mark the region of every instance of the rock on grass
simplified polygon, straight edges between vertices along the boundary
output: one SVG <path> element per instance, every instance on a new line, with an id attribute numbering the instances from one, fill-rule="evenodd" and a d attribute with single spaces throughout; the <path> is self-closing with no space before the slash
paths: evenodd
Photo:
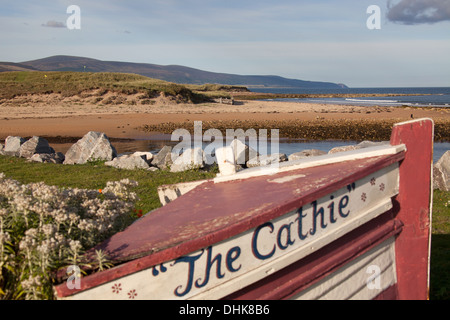
<path id="1" fill-rule="evenodd" d="M 108 137 L 103 133 L 91 131 L 85 135 L 82 139 L 79 140 L 66 152 L 64 164 L 84 164 L 90 161 L 103 160 L 110 161 L 116 157 L 117 155 L 116 149 L 111 144 Z"/>

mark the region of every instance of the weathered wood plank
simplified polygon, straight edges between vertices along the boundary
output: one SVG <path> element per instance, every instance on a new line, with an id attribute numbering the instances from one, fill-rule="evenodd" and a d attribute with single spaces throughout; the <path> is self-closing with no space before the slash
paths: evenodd
<path id="1" fill-rule="evenodd" d="M 412 300 L 427 299 L 429 290 L 429 278 L 431 231 L 431 222 L 433 189 L 432 176 L 434 124 L 431 119 L 421 119 L 394 125 L 390 144 L 406 144 L 408 150 L 405 157 L 400 166 L 400 192 L 397 198 L 398 217 L 405 225 L 404 230 L 398 238 L 396 242 L 398 281 L 399 299 Z"/>

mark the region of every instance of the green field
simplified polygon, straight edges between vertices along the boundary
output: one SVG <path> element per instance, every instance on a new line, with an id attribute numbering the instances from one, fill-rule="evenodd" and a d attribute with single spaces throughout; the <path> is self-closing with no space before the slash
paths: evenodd
<path id="1" fill-rule="evenodd" d="M 151 172 L 143 170 L 121 170 L 105 166 L 100 162 L 83 165 L 61 165 L 30 163 L 24 159 L 0 156 L 0 171 L 10 178 L 17 180 L 22 183 L 40 182 L 61 187 L 73 187 L 91 189 L 102 189 L 108 181 L 116 181 L 126 178 L 137 181 L 140 185 L 134 190 L 140 198 L 136 209 L 148 212 L 161 206 L 157 193 L 157 186 L 162 185 L 211 178 L 215 176 L 215 172 L 190 171 L 179 173 L 172 173 L 165 171 Z M 435 300 L 450 300 L 450 279 L 448 272 L 450 264 L 450 193 L 435 190 L 433 200 L 433 213 L 431 261 L 431 286 L 430 299 Z"/>

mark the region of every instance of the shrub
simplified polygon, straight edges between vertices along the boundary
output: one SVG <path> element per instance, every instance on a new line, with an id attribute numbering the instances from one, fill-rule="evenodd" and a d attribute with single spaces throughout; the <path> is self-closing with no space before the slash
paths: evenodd
<path id="1" fill-rule="evenodd" d="M 128 189 L 137 186 L 136 182 L 125 179 L 118 182 L 108 182 L 103 190 L 95 190 L 60 188 L 39 183 L 21 184 L 14 180 L 5 178 L 4 174 L 0 172 L 0 297 L 7 299 L 54 299 L 52 286 L 55 281 L 57 270 L 66 266 L 84 264 L 93 268 L 101 266 L 103 261 L 84 261 L 82 257 L 83 252 L 93 247 L 110 236 L 126 227 L 131 221 L 131 216 L 137 200 L 136 194 Z M 105 255 L 96 254 L 103 260 Z"/>

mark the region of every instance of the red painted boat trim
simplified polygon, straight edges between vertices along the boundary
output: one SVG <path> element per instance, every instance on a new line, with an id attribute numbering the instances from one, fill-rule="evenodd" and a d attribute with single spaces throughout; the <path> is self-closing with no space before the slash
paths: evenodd
<path id="1" fill-rule="evenodd" d="M 431 171 L 433 159 L 433 134 L 434 124 L 432 120 L 426 119 L 395 126 L 391 138 L 391 145 L 406 144 L 407 148 L 407 154 L 400 167 L 400 177 L 399 194 L 396 199 L 399 212 L 397 218 L 404 222 L 404 230 L 395 243 L 399 299 L 404 300 L 428 299 L 429 273 L 429 262 L 431 215 L 432 188 Z"/>
<path id="2" fill-rule="evenodd" d="M 372 300 L 398 300 L 398 287 L 396 283 L 385 290 Z"/>
<path id="3" fill-rule="evenodd" d="M 306 289 L 339 269 L 349 262 L 357 258 L 391 237 L 398 235 L 402 229 L 402 222 L 393 219 L 394 212 L 390 211 L 376 218 L 307 257 L 247 287 L 224 298 L 224 300 L 274 300 L 287 299 Z"/>
<path id="4" fill-rule="evenodd" d="M 285 172 L 271 176 L 256 177 L 243 180 L 219 183 L 207 182 L 180 198 L 159 209 L 131 226 L 126 230 L 113 236 L 95 249 L 103 249 L 113 260 L 120 261 L 132 260 L 114 268 L 83 278 L 80 289 L 69 290 L 64 283 L 55 287 L 58 297 L 66 297 L 116 279 L 183 256 L 230 238 L 290 212 L 401 160 L 405 157 L 405 151 L 392 155 L 386 155 Z M 268 183 L 267 180 L 296 175 L 301 174 L 306 176 L 284 184 Z"/>

